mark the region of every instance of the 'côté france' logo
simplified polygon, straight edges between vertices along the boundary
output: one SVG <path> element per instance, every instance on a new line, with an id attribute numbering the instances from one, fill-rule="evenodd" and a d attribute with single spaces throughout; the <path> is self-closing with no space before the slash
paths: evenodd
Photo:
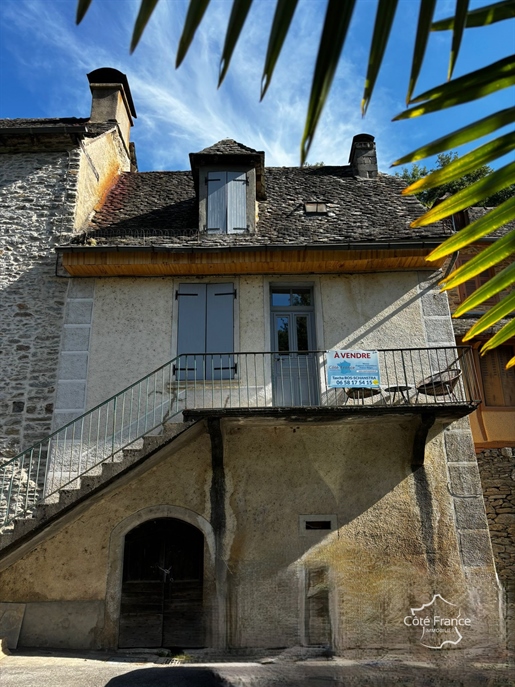
<path id="1" fill-rule="evenodd" d="M 462 616 L 458 606 L 446 600 L 439 594 L 434 594 L 432 600 L 418 608 L 410 608 L 411 614 L 404 618 L 404 624 L 409 627 L 416 627 L 422 630 L 420 642 L 423 646 L 433 649 L 441 649 L 446 645 L 457 645 L 463 638 L 462 632 L 464 628 L 471 626 L 471 619 Z"/>

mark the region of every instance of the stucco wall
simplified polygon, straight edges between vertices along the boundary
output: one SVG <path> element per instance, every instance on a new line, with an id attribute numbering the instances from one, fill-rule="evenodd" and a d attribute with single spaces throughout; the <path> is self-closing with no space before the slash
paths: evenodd
<path id="1" fill-rule="evenodd" d="M 428 291 L 434 290 L 434 284 L 420 286 L 418 273 L 370 274 L 314 277 L 308 280 L 296 280 L 292 277 L 270 278 L 261 276 L 212 278 L 210 282 L 233 281 L 238 294 L 234 312 L 234 343 L 236 351 L 272 351 L 269 294 L 270 284 L 302 283 L 313 286 L 315 298 L 316 347 L 321 350 L 339 347 L 397 348 L 452 344 L 452 329 L 448 320 L 448 309 L 434 317 L 422 310 Z M 92 407 L 175 357 L 177 348 L 177 303 L 175 293 L 181 283 L 188 282 L 187 278 L 114 278 L 96 280 L 91 339 L 89 353 L 87 407 Z M 428 329 L 434 336 L 428 344 Z"/>
<path id="2" fill-rule="evenodd" d="M 83 140 L 80 150 L 80 169 L 77 186 L 77 199 L 74 222 L 74 228 L 80 230 L 88 220 L 93 210 L 98 209 L 108 192 L 115 183 L 121 172 L 130 170 L 130 160 L 125 149 L 116 128 L 95 138 Z"/>
<path id="3" fill-rule="evenodd" d="M 497 587 L 491 558 L 465 560 L 459 527 L 480 527 L 478 520 L 456 526 L 456 507 L 449 492 L 449 454 L 441 427 L 435 427 L 428 444 L 425 467 L 413 473 L 409 465 L 416 419 L 401 416 L 369 420 L 349 419 L 340 423 L 292 424 L 257 421 L 222 421 L 226 528 L 217 556 L 226 577 L 225 590 L 218 601 L 227 611 L 227 641 L 230 646 L 284 646 L 306 641 L 305 611 L 308 600 L 306 577 L 309 571 L 325 569 L 334 644 L 338 650 L 419 648 L 420 631 L 402 623 L 411 608 L 427 603 L 437 591 L 473 620 L 460 648 L 494 647 L 499 639 Z M 112 555 L 123 556 L 123 543 L 113 541 L 110 534 L 128 518 L 148 507 L 167 505 L 181 507 L 212 521 L 211 449 L 208 431 L 195 434 L 192 428 L 192 441 L 178 450 L 163 449 L 159 462 L 127 483 L 111 490 L 108 497 L 94 501 L 49 538 L 0 574 L 3 601 L 30 603 L 54 602 L 52 617 L 59 628 L 59 608 L 68 615 L 71 602 L 92 605 L 80 630 L 90 647 L 110 643 L 98 619 L 97 604 L 114 593 L 108 586 Z M 334 515 L 338 529 L 328 533 L 302 531 L 299 521 L 301 515 Z"/>
<path id="4" fill-rule="evenodd" d="M 116 278 L 95 280 L 95 293 L 89 354 L 87 407 L 91 408 L 171 359 L 172 310 L 174 302 L 173 279 L 159 279 Z"/>

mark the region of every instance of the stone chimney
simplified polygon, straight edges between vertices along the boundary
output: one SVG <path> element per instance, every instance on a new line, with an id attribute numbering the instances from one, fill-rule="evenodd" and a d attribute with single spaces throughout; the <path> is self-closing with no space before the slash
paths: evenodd
<path id="1" fill-rule="evenodd" d="M 98 68 L 87 75 L 92 95 L 92 105 L 90 121 L 95 123 L 113 121 L 118 123 L 125 144 L 129 149 L 130 129 L 133 124 L 133 118 L 137 118 L 128 82 L 126 75 L 113 68 Z"/>
<path id="2" fill-rule="evenodd" d="M 373 136 L 368 134 L 363 133 L 354 136 L 349 157 L 349 162 L 352 168 L 353 174 L 358 177 L 365 178 L 376 178 L 378 174 L 375 140 Z"/>

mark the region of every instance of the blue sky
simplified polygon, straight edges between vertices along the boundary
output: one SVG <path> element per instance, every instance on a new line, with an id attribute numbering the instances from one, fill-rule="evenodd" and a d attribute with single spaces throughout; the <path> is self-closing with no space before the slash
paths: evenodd
<path id="1" fill-rule="evenodd" d="M 0 117 L 22 117 L 89 116 L 90 96 L 86 73 L 99 67 L 112 66 L 127 74 L 138 116 L 133 131 L 140 171 L 188 168 L 188 155 L 223 138 L 232 138 L 266 153 L 266 165 L 296 165 L 316 54 L 326 5 L 325 0 L 299 0 L 291 30 L 266 97 L 259 103 L 259 88 L 275 0 L 258 0 L 252 7 L 223 86 L 217 91 L 218 65 L 231 6 L 230 0 L 212 0 L 183 65 L 174 70 L 175 53 L 187 8 L 187 0 L 160 0 L 136 52 L 130 57 L 128 47 L 140 0 L 94 0 L 81 26 L 74 26 L 76 0 L 2 0 L 0 7 Z M 308 160 L 346 165 L 353 135 L 364 131 L 376 137 L 380 169 L 387 172 L 390 162 L 418 146 L 514 102 L 513 88 L 468 105 L 405 122 L 390 122 L 403 108 L 419 7 L 417 0 L 400 0 L 397 16 L 376 91 L 365 119 L 360 116 L 360 105 L 376 0 L 359 0 L 337 74 Z M 515 52 L 515 21 L 467 31 L 456 70 L 457 76 Z M 417 91 L 425 90 L 445 80 L 451 34 L 442 32 L 432 36 Z M 452 14 L 455 0 L 438 0 L 437 18 Z M 489 4 L 489 0 L 471 0 L 471 8 Z"/>

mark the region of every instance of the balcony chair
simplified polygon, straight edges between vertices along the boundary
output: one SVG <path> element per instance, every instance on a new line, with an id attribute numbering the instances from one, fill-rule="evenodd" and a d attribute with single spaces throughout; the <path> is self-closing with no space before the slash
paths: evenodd
<path id="1" fill-rule="evenodd" d="M 448 396 L 454 400 L 454 402 L 459 402 L 454 392 L 454 389 L 462 374 L 461 370 L 454 368 L 447 368 L 447 369 L 427 377 L 417 384 L 416 391 L 415 403 L 417 403 L 420 394 L 428 395 L 436 397 L 441 396 Z"/>

